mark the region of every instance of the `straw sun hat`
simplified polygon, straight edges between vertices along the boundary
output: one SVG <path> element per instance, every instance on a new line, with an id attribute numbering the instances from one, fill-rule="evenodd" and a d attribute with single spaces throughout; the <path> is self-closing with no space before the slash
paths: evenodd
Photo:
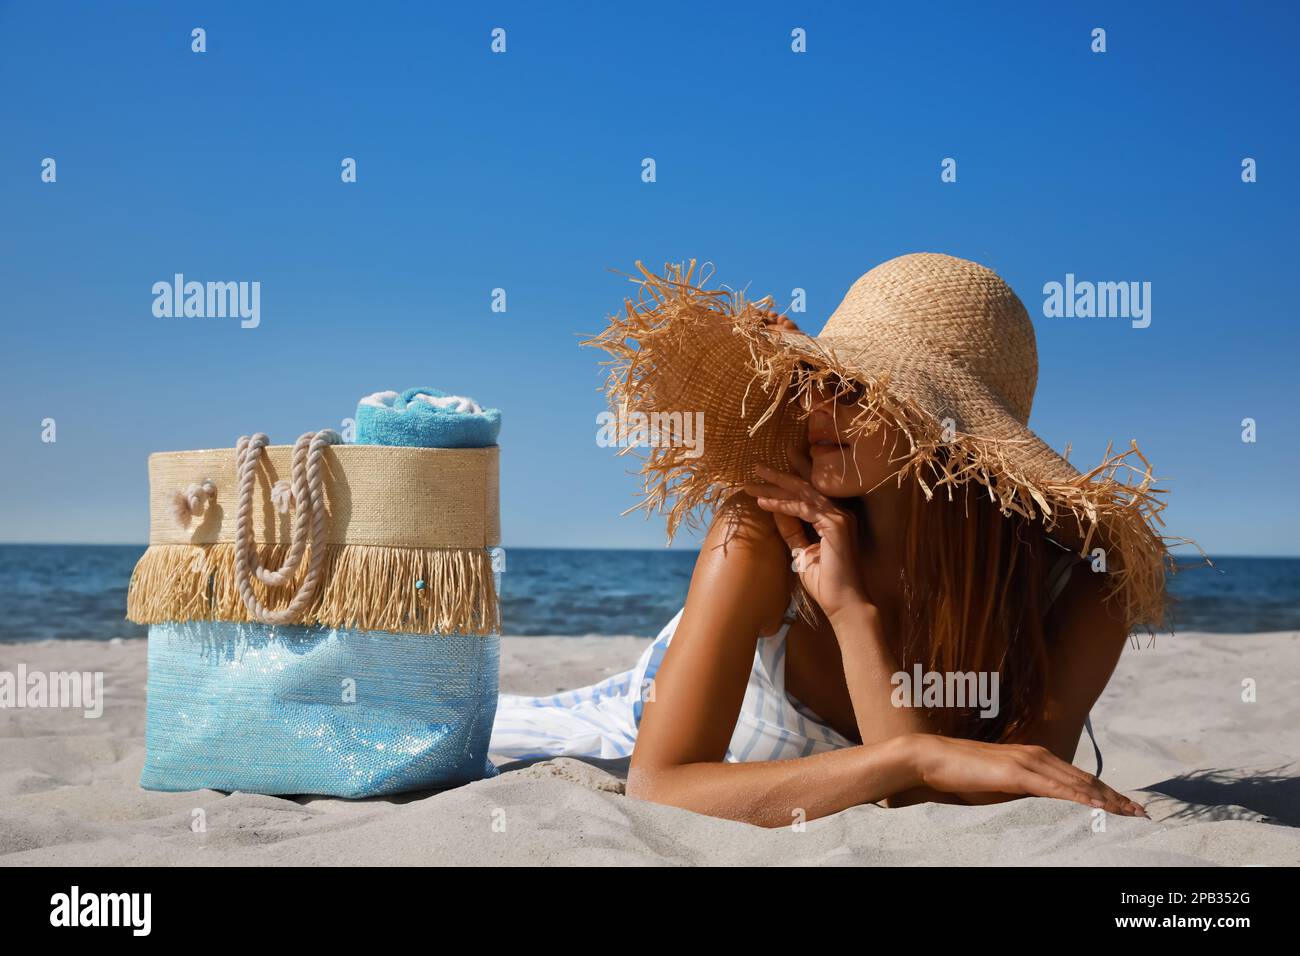
<path id="1" fill-rule="evenodd" d="M 877 266 L 854 283 L 817 338 L 776 327 L 772 299 L 752 301 L 729 289 L 704 290 L 695 284 L 695 264 L 668 267 L 660 277 L 639 264 L 638 293 L 598 336 L 586 342 L 611 353 L 608 399 L 620 423 L 667 422 L 672 415 L 703 413 L 703 447 L 663 441 L 650 448 L 643 464 L 642 508 L 667 514 L 669 538 L 684 520 L 692 524 L 753 477 L 756 463 L 789 470 L 787 452 L 805 431 L 807 397 L 818 387 L 849 393 L 856 410 L 845 441 L 889 423 L 901 431 L 907 448 L 899 456 L 899 481 L 917 480 L 928 498 L 970 481 L 982 486 L 1004 511 L 1041 521 L 1052 538 L 1089 558 L 1102 548 L 1111 586 L 1131 626 L 1163 624 L 1165 571 L 1174 566 L 1159 528 L 1163 494 L 1135 443 L 1119 454 L 1108 450 L 1099 466 L 1083 475 L 1027 427 L 1038 373 L 1034 327 L 1020 299 L 997 274 L 979 264 L 942 254 L 903 255 Z"/>

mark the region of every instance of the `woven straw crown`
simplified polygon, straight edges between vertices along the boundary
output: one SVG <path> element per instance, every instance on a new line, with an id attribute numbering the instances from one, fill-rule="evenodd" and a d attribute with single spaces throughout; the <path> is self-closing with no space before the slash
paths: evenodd
<path id="1" fill-rule="evenodd" d="M 1111 585 L 1131 623 L 1159 626 L 1163 620 L 1166 569 L 1174 565 L 1157 530 L 1163 495 L 1135 444 L 1083 475 L 1027 428 L 1037 380 L 1037 350 L 1033 325 L 1020 299 L 995 272 L 976 263 L 945 255 L 925 253 L 902 256 L 874 268 L 854 283 L 817 338 L 769 326 L 775 314 L 771 298 L 752 302 L 727 289 L 702 290 L 692 283 L 694 265 L 669 267 L 661 277 L 641 268 L 640 291 L 602 333 L 588 341 L 613 355 L 607 393 L 620 421 L 704 412 L 704 448 L 651 447 L 643 465 L 642 507 L 667 514 L 670 538 L 681 522 L 695 523 L 754 476 L 757 463 L 788 469 L 788 451 L 803 437 L 810 396 L 825 388 L 845 390 L 857 383 L 860 395 L 846 441 L 887 423 L 901 431 L 909 447 L 899 463 L 899 481 L 915 478 L 926 494 L 972 481 L 984 487 L 1004 511 L 1039 520 L 1054 538 L 1086 556 L 1104 555 Z"/>
<path id="2" fill-rule="evenodd" d="M 894 357 L 896 374 L 933 377 L 935 356 L 945 356 L 955 368 L 963 368 L 986 387 L 1022 425 L 1028 421 L 1037 379 L 1037 353 L 1034 329 L 1021 300 L 996 273 L 973 262 L 936 254 L 914 254 L 893 259 L 873 269 L 855 282 L 817 339 L 841 355 L 845 362 L 870 362 L 872 353 Z"/>

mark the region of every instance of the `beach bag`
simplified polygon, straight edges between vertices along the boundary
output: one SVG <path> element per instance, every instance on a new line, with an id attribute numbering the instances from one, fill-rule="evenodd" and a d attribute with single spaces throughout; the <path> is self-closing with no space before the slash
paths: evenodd
<path id="1" fill-rule="evenodd" d="M 499 616 L 494 560 L 499 557 L 498 448 L 424 448 L 342 444 L 329 430 L 303 436 L 295 446 L 268 446 L 264 434 L 242 439 L 234 449 L 158 453 L 150 456 L 150 545 L 134 570 L 128 596 L 128 618 L 149 625 L 146 750 L 141 787 L 164 791 L 214 790 L 362 797 L 457 785 L 496 774 L 487 754 L 498 692 Z"/>

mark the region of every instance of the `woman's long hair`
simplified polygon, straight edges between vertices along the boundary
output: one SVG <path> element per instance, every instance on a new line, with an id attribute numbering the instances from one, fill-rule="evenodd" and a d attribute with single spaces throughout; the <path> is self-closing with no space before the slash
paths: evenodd
<path id="1" fill-rule="evenodd" d="M 1004 515 L 984 487 L 969 482 L 952 490 L 951 496 L 942 488 L 927 501 L 918 483 L 910 480 L 909 511 L 902 569 L 904 605 L 904 668 L 910 674 L 915 663 L 944 677 L 953 672 L 999 673 L 999 710 L 995 717 L 980 717 L 978 703 L 960 709 L 949 707 L 928 712 L 947 735 L 997 742 L 1013 741 L 1023 736 L 1042 714 L 1046 696 L 1046 663 L 1044 549 L 1047 543 L 1041 526 L 1016 514 Z"/>
<path id="2" fill-rule="evenodd" d="M 1004 515 L 985 489 L 974 483 L 937 491 L 927 500 L 918 482 L 907 478 L 907 517 L 903 559 L 899 572 L 903 601 L 902 668 L 912 680 L 915 663 L 946 680 L 948 674 L 999 674 L 997 715 L 981 718 L 979 704 L 968 699 L 968 706 L 927 709 L 927 715 L 945 735 L 994 742 L 1013 742 L 1022 737 L 1042 715 L 1046 697 L 1047 663 L 1045 534 L 1041 526 L 1016 514 Z M 857 517 L 860 531 L 866 531 L 862 498 L 836 500 Z"/>

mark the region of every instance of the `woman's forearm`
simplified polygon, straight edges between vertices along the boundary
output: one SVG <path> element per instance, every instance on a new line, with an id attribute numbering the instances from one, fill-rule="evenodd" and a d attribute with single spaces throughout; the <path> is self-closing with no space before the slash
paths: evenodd
<path id="1" fill-rule="evenodd" d="M 845 677 L 861 741 L 866 744 L 887 740 L 910 732 L 935 733 L 939 730 L 920 708 L 894 706 L 892 701 L 894 686 L 892 679 L 903 665 L 886 640 L 878 613 L 873 607 L 862 605 L 846 609 L 830 619 L 840 647 Z"/>
<path id="2" fill-rule="evenodd" d="M 856 805 L 877 802 L 917 786 L 920 782 L 907 738 L 896 739 L 787 760 L 746 763 L 699 763 L 657 768 L 632 767 L 626 787 L 629 796 L 766 827 L 778 827 L 826 816 Z"/>
<path id="3" fill-rule="evenodd" d="M 854 608 L 837 615 L 831 622 L 840 646 L 845 675 L 861 740 L 864 745 L 897 738 L 908 733 L 937 734 L 940 730 L 921 708 L 895 707 L 892 701 L 894 686 L 892 677 L 903 666 L 888 644 L 874 608 Z M 884 801 L 887 807 L 901 807 L 925 802 L 966 803 L 965 795 L 940 793 L 921 785 L 893 792 Z M 988 794 L 982 802 L 992 802 L 1010 797 Z"/>

